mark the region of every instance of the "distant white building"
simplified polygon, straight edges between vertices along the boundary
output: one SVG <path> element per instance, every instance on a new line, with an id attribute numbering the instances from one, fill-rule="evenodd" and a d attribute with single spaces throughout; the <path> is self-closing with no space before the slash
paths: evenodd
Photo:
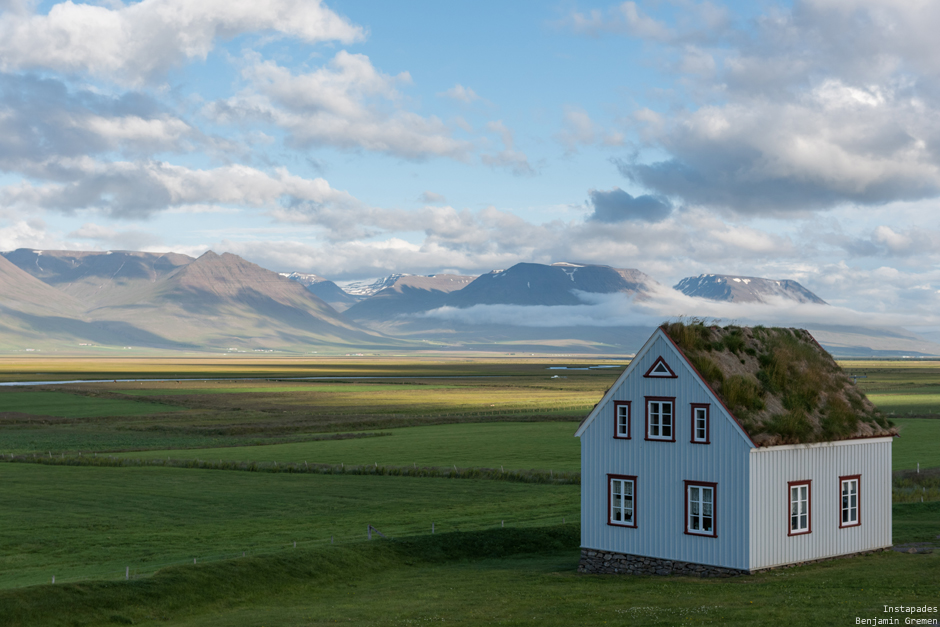
<path id="1" fill-rule="evenodd" d="M 805 331 L 785 329 L 749 329 L 675 325 L 657 329 L 627 368 L 577 430 L 582 452 L 581 572 L 728 575 L 886 548 L 892 545 L 891 480 L 892 432 L 824 350 Z M 768 379 L 767 370 L 782 365 L 773 361 L 775 341 L 791 371 Z M 692 338 L 684 348 L 670 337 L 670 330 Z M 810 366 L 826 373 L 816 386 Z M 817 389 L 814 400 L 806 395 Z"/>

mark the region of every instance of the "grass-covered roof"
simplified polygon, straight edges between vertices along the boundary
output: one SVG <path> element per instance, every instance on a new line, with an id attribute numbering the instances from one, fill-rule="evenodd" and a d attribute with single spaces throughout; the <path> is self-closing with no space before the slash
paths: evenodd
<path id="1" fill-rule="evenodd" d="M 698 321 L 665 323 L 662 327 L 728 408 L 758 446 L 817 442 L 896 434 L 896 430 L 855 385 L 850 378 L 808 332 L 802 329 L 728 326 L 710 326 Z"/>

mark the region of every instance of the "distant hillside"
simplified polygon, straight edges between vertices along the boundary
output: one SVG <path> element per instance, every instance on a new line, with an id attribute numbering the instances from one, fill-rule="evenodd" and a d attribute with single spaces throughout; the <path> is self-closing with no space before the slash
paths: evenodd
<path id="1" fill-rule="evenodd" d="M 47 284 L 91 307 L 111 305 L 135 304 L 147 295 L 155 283 L 163 279 L 180 268 L 193 262 L 193 257 L 175 253 L 149 253 L 126 251 L 91 252 L 73 251 L 39 251 L 27 249 L 19 249 L 2 255 L 21 269 Z"/>
<path id="2" fill-rule="evenodd" d="M 403 314 L 410 314 L 438 308 L 446 304 L 448 295 L 463 289 L 474 281 L 474 276 L 441 274 L 428 276 L 406 275 L 397 275 L 392 281 L 386 281 L 387 286 L 367 298 L 360 301 L 345 311 L 346 315 L 355 320 L 390 320 Z"/>
<path id="3" fill-rule="evenodd" d="M 626 352 L 636 350 L 652 331 L 644 327 L 606 327 L 586 326 L 534 327 L 504 324 L 469 324 L 423 316 L 421 313 L 446 306 L 461 309 L 482 305 L 545 306 L 582 304 L 575 291 L 605 294 L 622 293 L 645 299 L 649 287 L 657 284 L 652 278 L 637 270 L 618 269 L 607 266 L 561 263 L 550 265 L 524 263 L 476 277 L 438 275 L 431 277 L 398 277 L 392 284 L 347 310 L 346 315 L 388 335 L 477 350 L 543 350 L 585 352 Z"/>
<path id="4" fill-rule="evenodd" d="M 281 273 L 281 275 L 302 285 L 310 292 L 327 303 L 338 312 L 342 312 L 358 302 L 360 298 L 349 294 L 332 281 L 316 275 L 294 272 L 292 273 Z"/>
<path id="5" fill-rule="evenodd" d="M 582 265 L 562 262 L 549 265 L 526 263 L 517 264 L 506 270 L 498 270 L 482 275 L 463 289 L 447 298 L 447 305 L 458 307 L 468 307 L 479 304 L 552 305 L 574 305 L 583 302 L 575 295 L 575 291 L 594 293 L 617 293 L 634 294 L 646 292 L 647 287 L 656 283 L 651 277 L 637 270 L 629 269 L 618 269 L 601 265 Z"/>
<path id="6" fill-rule="evenodd" d="M 402 342 L 383 337 L 348 320 L 298 283 L 231 254 L 207 253 L 194 260 L 187 256 L 121 252 L 109 253 L 36 252 L 20 250 L 2 256 L 4 285 L 12 293 L 36 293 L 35 302 L 18 305 L 18 327 L 11 326 L 12 316 L 5 317 L 5 328 L 0 327 L 0 345 L 15 347 L 36 343 L 29 339 L 51 329 L 56 335 L 45 340 L 73 346 L 87 343 L 173 349 L 275 349 L 305 352 L 311 347 L 347 347 L 400 346 Z M 12 260 L 20 262 L 33 273 L 18 269 Z M 12 308 L 12 300 L 4 299 L 5 308 Z"/>
<path id="7" fill-rule="evenodd" d="M 52 347 L 86 345 L 90 344 L 116 346 L 160 341 L 165 345 L 174 345 L 147 331 L 121 323 L 112 324 L 93 320 L 86 312 L 86 306 L 75 298 L 43 282 L 19 268 L 0 254 L 0 337 L 0 350 L 40 350 Z"/>
<path id="8" fill-rule="evenodd" d="M 732 302 L 755 302 L 766 303 L 770 297 L 777 297 L 802 303 L 826 304 L 826 302 L 795 281 L 784 279 L 780 280 L 751 277 L 711 274 L 703 274 L 697 277 L 686 277 L 673 287 L 686 295 L 714 300 Z"/>

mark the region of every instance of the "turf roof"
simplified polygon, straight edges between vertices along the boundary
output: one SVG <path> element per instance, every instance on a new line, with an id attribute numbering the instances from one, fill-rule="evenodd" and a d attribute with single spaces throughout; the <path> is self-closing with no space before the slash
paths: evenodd
<path id="1" fill-rule="evenodd" d="M 661 326 L 735 417 L 757 446 L 763 446 L 843 440 L 866 437 L 894 435 L 898 432 L 854 384 L 850 378 L 808 332 L 802 329 L 728 326 L 709 326 L 694 320 L 690 323 L 676 322 L 667 323 Z"/>

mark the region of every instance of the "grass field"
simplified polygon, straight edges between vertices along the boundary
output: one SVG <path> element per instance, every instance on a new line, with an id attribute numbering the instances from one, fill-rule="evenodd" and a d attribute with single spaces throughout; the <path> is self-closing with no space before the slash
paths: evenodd
<path id="1" fill-rule="evenodd" d="M 465 479 L 271 473 L 149 467 L 61 466 L 0 462 L 0 626 L 131 624 L 218 625 L 423 624 L 433 622 L 476 624 L 855 624 L 855 617 L 878 618 L 881 605 L 940 600 L 940 556 L 890 553 L 724 580 L 576 576 L 580 486 Z M 239 359 L 55 361 L 0 360 L 0 380 L 103 378 L 109 382 L 22 389 L 0 388 L 0 453 L 69 454 L 112 451 L 125 457 L 361 464 L 579 470 L 581 452 L 574 428 L 620 373 L 620 369 L 549 371 L 548 366 L 599 362 L 490 359 L 478 361 L 434 356 L 413 359 L 251 360 Z M 940 466 L 940 420 L 927 418 L 940 412 L 940 370 L 935 363 L 859 362 L 848 369 L 867 373 L 858 383 L 902 430 L 894 445 L 895 469 Z M 937 542 L 940 531 L 940 501 L 894 505 L 894 542 Z M 282 381 L 291 376 L 363 377 L 396 376 L 411 378 L 314 381 Z M 387 432 L 383 437 L 311 441 L 328 433 Z M 368 523 L 394 539 L 364 542 Z M 261 376 L 261 381 L 210 381 L 216 377 Z M 172 378 L 174 380 L 113 383 L 114 378 Z"/>
<path id="2" fill-rule="evenodd" d="M 21 454 L 35 452 L 67 453 L 236 446 L 309 440 L 309 434 L 373 430 L 429 424 L 507 421 L 580 421 L 618 374 L 611 370 L 573 372 L 564 379 L 553 379 L 545 365 L 521 365 L 522 373 L 511 377 L 469 377 L 449 379 L 409 379 L 393 383 L 365 380 L 357 382 L 199 381 L 158 381 L 48 386 L 39 390 L 0 387 L 0 448 L 0 452 Z M 31 416 L 4 412 L 20 412 L 31 407 Z M 46 415 L 71 417 L 57 420 L 39 417 Z M 477 372 L 487 372 L 485 364 Z"/>
<path id="3" fill-rule="evenodd" d="M 499 526 L 504 519 L 508 525 L 554 524 L 579 519 L 579 486 L 546 486 L 505 482 L 392 477 L 303 475 L 151 468 L 102 468 L 0 463 L 0 485 L 4 486 L 0 518 L 0 588 L 46 583 L 56 574 L 57 581 L 119 578 L 128 566 L 140 572 L 152 572 L 157 565 L 248 552 L 285 550 L 296 541 L 301 548 L 326 544 L 333 535 L 338 543 L 364 539 L 369 523 L 388 535 L 429 533 L 433 521 L 438 531 Z"/>
<path id="4" fill-rule="evenodd" d="M 143 416 L 177 410 L 179 408 L 148 402 L 143 402 L 115 399 L 94 398 L 85 396 L 54 391 L 17 390 L 0 394 L 0 412 L 28 413 L 32 415 L 68 418 L 85 418 Z"/>
<path id="5" fill-rule="evenodd" d="M 651 577 L 582 576 L 575 573 L 579 555 L 577 525 L 524 530 L 499 529 L 296 550 L 276 556 L 236 559 L 221 563 L 172 567 L 149 579 L 104 584 L 64 585 L 0 592 L 0 625 L 106 625 L 121 624 L 203 626 L 277 625 L 284 626 L 343 624 L 370 625 L 441 623 L 463 625 L 509 624 L 514 625 L 827 625 L 856 624 L 855 618 L 885 618 L 883 605 L 933 605 L 940 594 L 940 556 L 884 553 L 725 580 Z"/>
<path id="6" fill-rule="evenodd" d="M 227 461 L 260 461 L 301 462 L 356 465 L 373 464 L 392 466 L 448 466 L 517 469 L 580 471 L 580 442 L 574 435 L 578 422 L 501 422 L 497 423 L 467 423 L 391 429 L 388 436 L 360 439 L 314 441 L 261 446 L 124 453 L 120 457 L 148 459 L 166 457 L 177 459 L 219 459 Z"/>

